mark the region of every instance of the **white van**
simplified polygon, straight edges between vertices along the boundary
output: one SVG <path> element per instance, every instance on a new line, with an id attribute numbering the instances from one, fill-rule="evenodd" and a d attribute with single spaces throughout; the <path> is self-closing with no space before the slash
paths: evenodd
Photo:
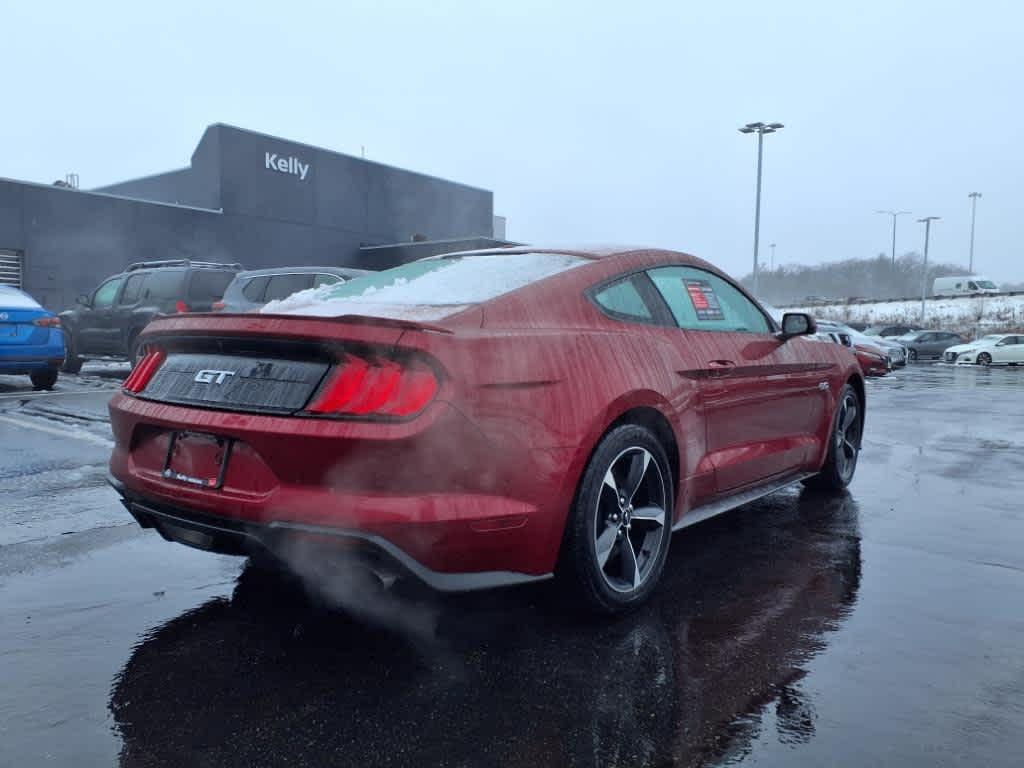
<path id="1" fill-rule="evenodd" d="M 937 297 L 962 295 L 999 293 L 1000 289 L 994 282 L 980 275 L 972 276 L 951 276 L 935 278 L 933 285 L 933 295 Z"/>

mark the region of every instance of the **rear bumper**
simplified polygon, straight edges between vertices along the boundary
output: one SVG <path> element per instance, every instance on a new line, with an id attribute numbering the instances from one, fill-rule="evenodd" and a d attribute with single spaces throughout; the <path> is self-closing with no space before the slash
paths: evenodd
<path id="1" fill-rule="evenodd" d="M 124 484 L 111 475 L 107 481 L 122 497 L 122 503 L 143 528 L 155 528 L 165 539 L 208 551 L 232 555 L 269 555 L 287 565 L 295 566 L 297 557 L 305 561 L 315 557 L 344 558 L 358 562 L 378 573 L 411 577 L 438 591 L 455 592 L 494 588 L 544 580 L 551 577 L 550 573 L 538 575 L 512 571 L 443 572 L 429 568 L 384 537 L 364 531 L 282 521 L 259 523 L 205 514 L 145 498 L 127 489 Z"/>
<path id="2" fill-rule="evenodd" d="M 16 354 L 12 351 L 0 351 L 0 374 L 21 374 L 58 369 L 64 363 L 64 353 L 63 348 L 46 350 L 40 352 L 23 350 L 19 349 Z"/>

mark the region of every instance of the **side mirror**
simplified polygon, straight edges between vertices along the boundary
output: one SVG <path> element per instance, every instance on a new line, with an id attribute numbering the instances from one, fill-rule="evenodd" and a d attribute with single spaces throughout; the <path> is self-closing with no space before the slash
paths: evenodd
<path id="1" fill-rule="evenodd" d="M 785 313 L 782 319 L 782 338 L 787 339 L 796 336 L 813 334 L 817 332 L 817 327 L 815 321 L 810 315 L 802 313 Z"/>
<path id="2" fill-rule="evenodd" d="M 86 307 L 91 307 L 90 298 L 87 294 L 80 294 L 76 299 L 76 303 L 81 306 Z"/>

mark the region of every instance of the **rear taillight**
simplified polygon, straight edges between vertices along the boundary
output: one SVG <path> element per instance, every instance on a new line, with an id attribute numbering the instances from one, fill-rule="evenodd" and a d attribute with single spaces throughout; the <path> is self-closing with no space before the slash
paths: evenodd
<path id="1" fill-rule="evenodd" d="M 433 369 L 421 360 L 371 359 L 349 354 L 337 366 L 319 393 L 306 410 L 312 413 L 326 415 L 376 417 L 407 417 L 420 413 L 435 396 L 439 386 L 437 377 Z"/>
<path id="2" fill-rule="evenodd" d="M 139 360 L 129 376 L 122 384 L 122 390 L 134 394 L 143 391 L 164 360 L 166 355 L 162 349 L 157 348 L 149 351 Z"/>
<path id="3" fill-rule="evenodd" d="M 55 316 L 45 316 L 33 320 L 33 325 L 37 326 L 55 328 L 61 327 L 61 322 L 59 317 Z"/>
<path id="4" fill-rule="evenodd" d="M 177 300 L 175 304 L 175 313 L 188 313 L 190 310 L 188 306 L 185 302 L 181 300 Z"/>
<path id="5" fill-rule="evenodd" d="M 221 311 L 225 309 L 226 305 L 224 301 L 216 301 L 212 303 L 211 308 L 212 311 Z"/>

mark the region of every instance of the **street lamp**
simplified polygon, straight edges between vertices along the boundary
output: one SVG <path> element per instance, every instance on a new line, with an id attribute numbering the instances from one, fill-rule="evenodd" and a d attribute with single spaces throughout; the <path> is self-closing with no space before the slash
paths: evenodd
<path id="1" fill-rule="evenodd" d="M 970 238 L 969 261 L 969 272 L 973 275 L 974 244 L 975 236 L 975 228 L 976 206 L 977 200 L 983 196 L 978 192 L 973 192 L 968 195 L 971 200 L 971 223 Z"/>
<path id="2" fill-rule="evenodd" d="M 931 222 L 939 220 L 942 217 L 932 216 L 918 219 L 918 223 L 925 223 L 924 258 L 922 285 L 921 320 L 922 327 L 924 325 L 926 308 L 927 284 L 927 274 L 930 228 Z"/>
<path id="3" fill-rule="evenodd" d="M 760 204 L 761 198 L 763 147 L 763 139 L 764 135 L 776 132 L 784 127 L 782 123 L 751 122 L 738 129 L 741 133 L 748 134 L 756 133 L 758 137 L 758 146 L 756 192 L 754 234 L 753 263 L 753 293 L 756 297 L 758 293 L 759 271 L 758 253 L 759 249 Z"/>
<path id="4" fill-rule="evenodd" d="M 899 215 L 904 215 L 912 213 L 908 211 L 878 210 L 875 213 L 889 215 L 892 217 L 892 263 L 895 267 L 896 235 L 896 220 Z"/>

